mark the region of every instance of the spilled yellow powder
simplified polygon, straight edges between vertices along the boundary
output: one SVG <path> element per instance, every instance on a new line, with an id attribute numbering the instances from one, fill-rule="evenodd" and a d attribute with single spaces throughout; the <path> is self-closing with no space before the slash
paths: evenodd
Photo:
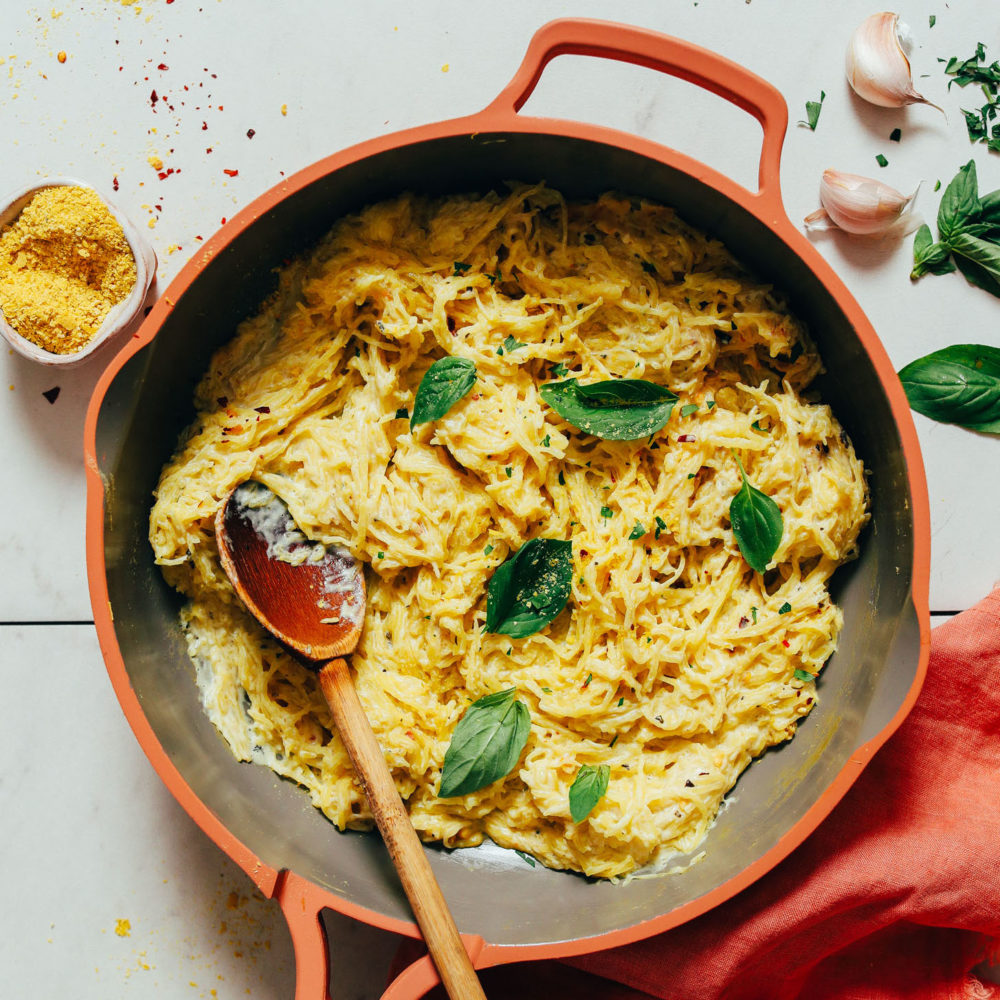
<path id="1" fill-rule="evenodd" d="M 118 937 L 129 937 L 131 929 L 130 921 L 126 918 L 120 918 L 116 920 L 115 927 L 115 932 Z"/>
<path id="2" fill-rule="evenodd" d="M 95 191 L 81 186 L 56 186 L 37 191 L 12 224 L 0 234 L 0 306 L 8 323 L 22 336 L 50 353 L 65 354 L 79 351 L 96 335 L 111 308 L 128 296 L 136 281 L 136 263 L 121 226 Z"/>
<path id="3" fill-rule="evenodd" d="M 163 166 L 163 162 L 161 158 L 155 154 L 148 157 L 148 164 L 156 171 L 162 170 Z"/>

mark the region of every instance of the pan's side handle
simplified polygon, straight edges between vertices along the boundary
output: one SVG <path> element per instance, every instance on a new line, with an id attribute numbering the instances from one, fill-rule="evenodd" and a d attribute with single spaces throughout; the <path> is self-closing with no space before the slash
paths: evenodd
<path id="1" fill-rule="evenodd" d="M 747 69 L 713 52 L 683 40 L 645 29 L 599 20 L 567 18 L 552 21 L 542 26 L 532 37 L 522 63 L 509 84 L 482 113 L 484 119 L 498 124 L 516 114 L 529 98 L 548 63 L 557 56 L 569 54 L 600 57 L 651 68 L 697 85 L 727 100 L 755 117 L 762 127 L 763 137 L 758 173 L 758 190 L 754 196 L 770 213 L 785 217 L 780 194 L 780 156 L 788 122 L 787 106 L 781 94 L 775 87 Z"/>
<path id="2" fill-rule="evenodd" d="M 296 985 L 294 1000 L 329 1000 L 329 947 L 321 914 L 323 907 L 320 890 L 302 877 L 288 870 L 281 872 L 274 894 L 282 909 L 292 939 L 296 969 Z"/>

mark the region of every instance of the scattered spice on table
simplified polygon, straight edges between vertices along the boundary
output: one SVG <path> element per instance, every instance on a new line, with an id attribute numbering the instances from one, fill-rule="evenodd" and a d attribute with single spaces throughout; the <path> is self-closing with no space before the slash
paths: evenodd
<path id="1" fill-rule="evenodd" d="M 37 191 L 12 224 L 0 234 L 0 306 L 6 319 L 18 334 L 52 354 L 76 353 L 95 336 L 109 311 L 129 294 L 136 281 L 136 266 L 132 251 L 120 224 L 94 190 L 80 186 L 54 186 Z"/>

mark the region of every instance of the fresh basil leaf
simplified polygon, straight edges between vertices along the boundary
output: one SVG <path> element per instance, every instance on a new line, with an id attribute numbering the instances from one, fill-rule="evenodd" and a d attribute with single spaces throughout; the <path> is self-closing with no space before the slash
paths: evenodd
<path id="1" fill-rule="evenodd" d="M 513 335 L 508 335 L 504 341 L 502 346 L 504 353 L 510 353 L 527 345 L 526 344 L 517 340 Z"/>
<path id="2" fill-rule="evenodd" d="M 529 541 L 497 568 L 490 580 L 487 591 L 486 631 L 520 638 L 533 634 L 557 617 L 564 608 L 571 592 L 572 574 L 572 541 L 536 538 Z"/>
<path id="3" fill-rule="evenodd" d="M 552 367 L 550 371 L 550 376 L 553 378 L 561 378 L 568 374 L 569 370 L 567 366 L 562 362 L 557 362 Z"/>
<path id="4" fill-rule="evenodd" d="M 783 522 L 780 510 L 772 499 L 749 483 L 741 462 L 737 459 L 742 479 L 742 486 L 732 499 L 729 512 L 730 520 L 739 549 L 747 563 L 758 573 L 764 573 L 783 537 Z"/>
<path id="5" fill-rule="evenodd" d="M 471 705 L 456 725 L 443 763 L 439 796 L 443 798 L 465 795 L 478 790 L 509 774 L 517 764 L 530 732 L 530 715 L 526 706 L 517 699 L 514 687 L 482 697 Z"/>
<path id="6" fill-rule="evenodd" d="M 440 419 L 460 400 L 470 391 L 476 380 L 476 368 L 474 363 L 467 359 L 455 357 L 445 357 L 433 363 L 423 377 L 418 387 L 410 420 L 411 430 L 421 424 Z"/>
<path id="7" fill-rule="evenodd" d="M 970 223 L 975 222 L 979 209 L 978 186 L 975 162 L 971 159 L 951 181 L 942 196 L 938 211 L 937 224 L 941 241 L 950 245 L 953 237 L 957 235 Z"/>
<path id="8" fill-rule="evenodd" d="M 929 354 L 910 363 L 898 373 L 911 407 L 916 411 L 936 421 L 955 424 L 985 433 L 1000 434 L 1000 348 L 981 345 L 968 344 L 952 346 Z"/>
<path id="9" fill-rule="evenodd" d="M 580 767 L 569 791 L 569 800 L 570 812 L 574 823 L 580 823 L 588 816 L 607 791 L 610 777 L 610 766 L 605 764 L 594 766 L 585 764 Z"/>
<path id="10" fill-rule="evenodd" d="M 636 540 L 643 537 L 648 532 L 642 524 L 643 523 L 637 521 L 630 533 L 628 537 L 629 540 Z"/>
<path id="11" fill-rule="evenodd" d="M 1000 226 L 1000 189 L 999 189 L 984 195 L 980 199 L 979 218 L 981 222 L 994 226 Z"/>
<path id="12" fill-rule="evenodd" d="M 569 423 L 586 432 L 603 439 L 625 441 L 644 438 L 659 430 L 667 423 L 678 397 L 667 388 L 645 380 L 629 379 L 615 379 L 584 385 L 573 379 L 541 385 L 539 392 L 545 402 Z"/>
<path id="13" fill-rule="evenodd" d="M 798 680 L 805 682 L 813 681 L 816 679 L 814 675 L 806 671 L 799 669 L 795 669 L 793 673 L 793 677 Z"/>
<path id="14" fill-rule="evenodd" d="M 960 270 L 970 282 L 1000 297 L 1000 248 L 997 244 L 967 232 L 962 232 L 953 237 L 950 244 Z M 976 267 L 970 268 L 964 266 L 965 261 L 971 262 Z"/>
<path id="15" fill-rule="evenodd" d="M 915 280 L 928 273 L 939 274 L 948 273 L 955 270 L 955 265 L 952 261 L 949 248 L 943 244 L 933 242 L 930 229 L 925 223 L 918 230 L 915 237 L 913 252 L 914 264 L 910 274 L 911 279 Z"/>

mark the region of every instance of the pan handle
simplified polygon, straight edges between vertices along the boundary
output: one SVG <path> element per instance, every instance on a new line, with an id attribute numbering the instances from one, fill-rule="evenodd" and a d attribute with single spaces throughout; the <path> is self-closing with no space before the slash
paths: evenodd
<path id="1" fill-rule="evenodd" d="M 758 191 L 750 195 L 775 218 L 785 219 L 780 192 L 780 156 L 788 122 L 787 106 L 780 92 L 772 85 L 747 69 L 717 54 L 687 41 L 646 29 L 601 20 L 567 18 L 549 21 L 534 34 L 521 64 L 510 83 L 482 113 L 484 119 L 509 119 L 521 109 L 531 95 L 548 63 L 557 56 L 566 54 L 594 56 L 651 68 L 697 85 L 723 98 L 754 116 L 762 127 L 763 137 L 758 173 Z"/>
<path id="2" fill-rule="evenodd" d="M 274 894 L 282 909 L 292 939 L 296 970 L 296 984 L 294 1000 L 329 1000 L 329 947 L 321 914 L 323 907 L 320 890 L 307 880 L 288 870 L 281 872 Z"/>

